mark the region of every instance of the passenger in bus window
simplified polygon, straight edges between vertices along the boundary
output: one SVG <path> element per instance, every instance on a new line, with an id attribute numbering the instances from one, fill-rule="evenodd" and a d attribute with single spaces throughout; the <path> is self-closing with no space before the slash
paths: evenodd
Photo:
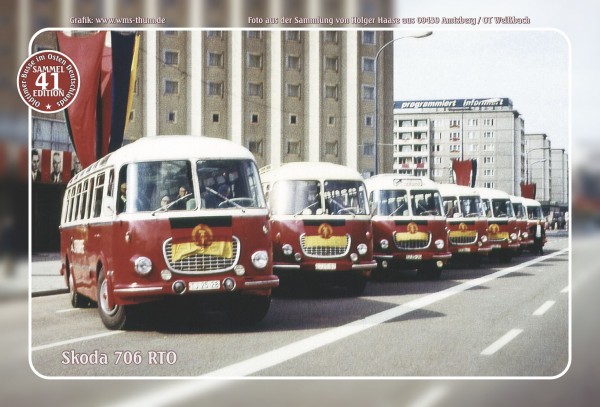
<path id="1" fill-rule="evenodd" d="M 127 199 L 126 200 L 127 184 L 126 182 L 122 182 L 119 187 L 119 196 L 117 202 L 117 213 L 121 213 L 125 211 Z"/>
<path id="2" fill-rule="evenodd" d="M 190 198 L 186 196 L 189 194 L 188 191 L 187 187 L 186 187 L 182 185 L 179 189 L 177 198 L 176 199 L 178 202 L 174 204 L 171 208 L 171 209 L 180 210 L 185 210 L 186 208 L 186 202 Z"/>
<path id="3" fill-rule="evenodd" d="M 163 196 L 160 203 L 162 208 L 166 210 L 168 205 L 169 205 L 170 201 L 170 200 L 169 196 L 165 196 L 167 195 Z"/>
<path id="4" fill-rule="evenodd" d="M 321 209 L 320 200 L 316 185 L 312 185 L 308 187 L 307 194 L 307 201 L 305 207 L 309 210 L 311 214 L 317 214 L 317 211 Z"/>

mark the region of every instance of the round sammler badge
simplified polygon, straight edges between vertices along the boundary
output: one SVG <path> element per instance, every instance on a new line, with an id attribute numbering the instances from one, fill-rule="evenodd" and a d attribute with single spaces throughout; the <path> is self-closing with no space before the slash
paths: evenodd
<path id="1" fill-rule="evenodd" d="M 28 106 L 41 113 L 54 113 L 63 110 L 73 102 L 78 93 L 80 86 L 80 77 L 76 66 L 70 58 L 61 52 L 50 50 L 44 50 L 31 55 L 20 67 L 17 78 L 17 86 L 21 97 Z"/>

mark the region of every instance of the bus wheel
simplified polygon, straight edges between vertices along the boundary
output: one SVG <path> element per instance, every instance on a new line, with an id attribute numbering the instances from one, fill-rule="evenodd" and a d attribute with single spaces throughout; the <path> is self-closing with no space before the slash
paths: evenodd
<path id="1" fill-rule="evenodd" d="M 100 268 L 98 282 L 98 310 L 102 321 L 107 328 L 117 330 L 124 328 L 127 321 L 127 307 L 120 305 L 114 305 L 111 310 L 108 306 L 108 286 L 103 268 Z"/>
<path id="2" fill-rule="evenodd" d="M 350 276 L 348 283 L 347 281 L 347 286 L 348 290 L 351 295 L 357 296 L 361 295 L 364 291 L 366 287 L 367 283 L 367 278 L 361 275 L 354 276 Z"/>
<path id="3" fill-rule="evenodd" d="M 271 301 L 271 296 L 247 295 L 239 295 L 233 298 L 229 306 L 228 315 L 235 324 L 247 326 L 255 324 L 261 321 L 266 315 L 269 309 Z"/>
<path id="4" fill-rule="evenodd" d="M 89 306 L 89 300 L 77 292 L 75 285 L 75 281 L 72 272 L 69 272 L 68 285 L 69 283 L 69 291 L 71 304 L 73 308 L 83 308 Z"/>
<path id="5" fill-rule="evenodd" d="M 428 263 L 421 268 L 418 269 L 418 274 L 424 278 L 430 280 L 435 280 L 440 279 L 442 272 L 443 268 L 441 267 L 437 267 L 434 262 L 430 262 L 432 263 Z"/>

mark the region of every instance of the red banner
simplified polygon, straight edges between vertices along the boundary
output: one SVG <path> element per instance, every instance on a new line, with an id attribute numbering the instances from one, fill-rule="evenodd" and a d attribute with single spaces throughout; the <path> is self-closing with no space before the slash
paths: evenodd
<path id="1" fill-rule="evenodd" d="M 534 183 L 529 184 L 521 182 L 523 183 L 520 184 L 521 190 L 521 195 L 522 197 L 531 199 L 535 199 L 536 191 L 536 184 Z"/>
<path id="2" fill-rule="evenodd" d="M 452 162 L 452 168 L 453 168 L 455 184 L 465 186 L 474 187 L 476 178 L 477 167 L 476 160 L 466 160 L 462 161 L 455 158 Z"/>
<path id="3" fill-rule="evenodd" d="M 102 57 L 105 42 L 106 32 L 102 32 L 82 37 L 70 37 L 57 31 L 59 50 L 71 58 L 77 67 L 80 75 L 80 90 L 75 100 L 65 111 L 65 116 L 73 144 L 83 166 L 86 167 L 97 160 L 97 113 L 100 83 L 100 76 Z"/>
<path id="4" fill-rule="evenodd" d="M 113 91 L 112 86 L 112 73 L 113 69 L 112 52 L 112 48 L 105 47 L 103 52 L 101 72 L 100 94 L 101 100 L 101 116 L 98 121 L 100 138 L 100 146 L 98 159 L 108 154 L 109 145 L 111 134 L 111 126 L 112 116 L 111 112 L 112 108 Z"/>

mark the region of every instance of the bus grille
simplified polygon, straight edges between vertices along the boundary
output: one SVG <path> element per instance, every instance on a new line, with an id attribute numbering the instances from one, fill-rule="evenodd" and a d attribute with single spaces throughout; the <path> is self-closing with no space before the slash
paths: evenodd
<path id="1" fill-rule="evenodd" d="M 329 244 L 327 239 L 313 239 L 311 243 L 307 243 L 306 235 L 304 233 L 300 238 L 301 247 L 304 254 L 309 257 L 318 258 L 336 258 L 345 256 L 349 251 L 351 241 L 351 237 L 347 234 L 344 236 L 337 236 L 336 244 Z"/>
<path id="2" fill-rule="evenodd" d="M 489 234 L 489 238 L 490 242 L 503 242 L 508 241 L 509 237 L 509 233 L 507 232 L 498 232 L 500 233 L 493 234 Z"/>
<path id="3" fill-rule="evenodd" d="M 166 263 L 171 271 L 184 274 L 204 274 L 220 272 L 225 272 L 233 269 L 238 262 L 240 253 L 240 242 L 238 238 L 233 235 L 232 244 L 233 254 L 231 258 L 226 258 L 218 256 L 202 254 L 194 254 L 177 261 L 172 261 L 172 239 L 170 238 L 165 241 L 163 247 L 163 252 Z"/>
<path id="4" fill-rule="evenodd" d="M 478 236 L 477 231 L 450 231 L 449 236 L 449 242 L 454 245 L 466 245 L 475 244 L 477 240 Z"/>
<path id="5" fill-rule="evenodd" d="M 394 241 L 397 249 L 402 250 L 418 250 L 427 248 L 430 244 L 431 238 L 431 234 L 424 232 L 411 233 L 407 232 L 394 232 Z"/>

